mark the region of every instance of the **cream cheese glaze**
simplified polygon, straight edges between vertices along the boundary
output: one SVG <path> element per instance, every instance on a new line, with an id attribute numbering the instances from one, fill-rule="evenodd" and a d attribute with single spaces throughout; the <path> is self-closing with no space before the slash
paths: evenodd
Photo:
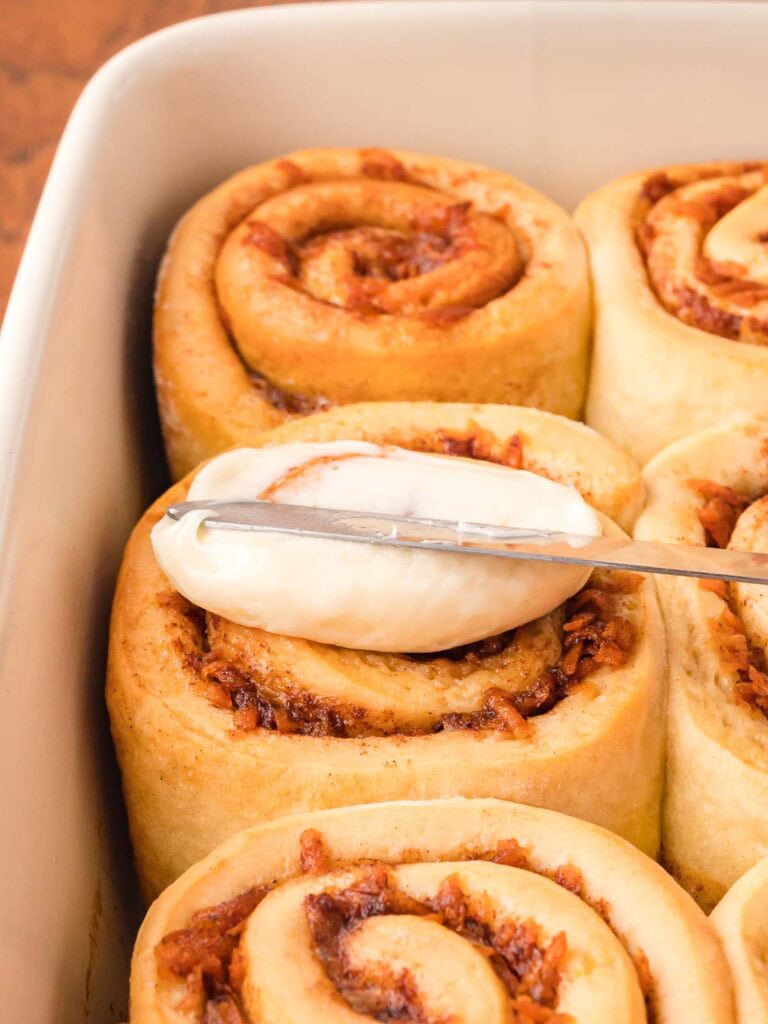
<path id="1" fill-rule="evenodd" d="M 160 566 L 178 591 L 193 603 L 242 625 L 338 646 L 385 652 L 429 652 L 451 648 L 501 633 L 548 613 L 585 584 L 590 570 L 577 566 L 517 561 L 290 536 L 205 529 L 201 524 L 206 512 L 190 512 L 177 522 L 165 517 L 153 528 L 152 544 Z M 214 458 L 194 477 L 188 500 L 265 498 L 285 503 L 558 530 L 597 536 L 601 531 L 598 516 L 575 490 L 532 473 L 468 459 L 420 453 L 362 442 L 337 441 L 328 443 L 296 443 L 258 449 L 239 449 Z"/>

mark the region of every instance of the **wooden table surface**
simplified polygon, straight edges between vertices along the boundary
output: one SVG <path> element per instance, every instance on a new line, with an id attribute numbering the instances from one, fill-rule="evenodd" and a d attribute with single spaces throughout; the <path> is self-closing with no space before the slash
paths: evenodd
<path id="1" fill-rule="evenodd" d="M 236 8 L 266 6 L 269 0 L 55 0 L 4 0 L 0 35 L 0 317 L 4 311 L 23 246 L 55 148 L 68 115 L 84 84 L 102 63 L 127 44 L 155 30 L 192 17 Z M 275 0 L 279 3 L 297 2 L 301 0 Z"/>

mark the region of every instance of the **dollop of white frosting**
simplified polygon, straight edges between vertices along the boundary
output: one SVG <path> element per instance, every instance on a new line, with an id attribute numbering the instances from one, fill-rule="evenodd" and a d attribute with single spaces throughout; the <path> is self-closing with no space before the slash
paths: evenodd
<path id="1" fill-rule="evenodd" d="M 550 612 L 585 584 L 590 570 L 577 566 L 388 547 L 288 535 L 209 529 L 201 525 L 206 512 L 189 512 L 178 522 L 165 517 L 151 531 L 155 557 L 174 587 L 191 602 L 238 624 L 333 645 L 384 652 L 430 652 L 451 648 L 501 633 Z M 594 535 L 601 533 L 598 516 L 575 490 L 529 472 L 462 458 L 420 453 L 362 442 L 338 441 L 235 450 L 212 459 L 193 479 L 188 500 L 252 500 L 257 498 L 302 505 L 544 529 Z"/>

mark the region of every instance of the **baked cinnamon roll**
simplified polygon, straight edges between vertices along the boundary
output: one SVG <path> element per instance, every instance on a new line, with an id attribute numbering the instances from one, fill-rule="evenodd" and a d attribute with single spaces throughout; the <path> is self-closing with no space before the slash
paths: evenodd
<path id="1" fill-rule="evenodd" d="M 296 1024 L 377 1020 L 477 1022 L 487 1024 L 590 1024 L 597 1022 L 734 1024 L 729 975 L 712 926 L 693 902 L 658 865 L 612 833 L 563 815 L 497 800 L 452 800 L 359 806 L 284 819 L 239 833 L 186 873 L 152 906 L 136 942 L 131 979 L 131 1024 L 167 1024 L 172 1021 L 238 1024 Z"/>
<path id="2" fill-rule="evenodd" d="M 712 913 L 711 919 L 718 933 L 723 950 L 731 971 L 736 1000 L 738 1024 L 768 1024 L 768 982 L 765 971 L 765 965 L 768 958 L 768 859 L 763 859 L 738 880 L 729 890 Z"/>
<path id="3" fill-rule="evenodd" d="M 390 489 L 411 506 L 420 497 L 417 483 L 375 490 L 383 457 L 391 471 L 415 461 L 417 473 L 434 474 L 429 459 L 470 474 L 451 493 L 471 501 L 488 474 L 517 478 L 498 463 L 527 471 L 518 475 L 568 495 L 564 514 L 591 517 L 610 533 L 630 525 L 643 498 L 637 470 L 628 458 L 585 426 L 540 411 L 498 406 L 378 403 L 339 409 L 294 421 L 262 436 L 259 448 L 222 455 L 167 493 L 141 520 L 128 546 L 115 600 L 111 634 L 108 699 L 139 869 L 146 894 L 155 894 L 227 836 L 245 826 L 289 812 L 407 797 L 496 796 L 565 810 L 613 829 L 652 854 L 656 850 L 661 782 L 663 637 L 652 584 L 631 573 L 559 574 L 565 568 L 483 559 L 328 542 L 322 553 L 286 544 L 245 549 L 231 534 L 163 521 L 163 510 L 178 500 L 234 496 L 230 475 L 246 466 L 246 491 L 275 498 L 275 484 L 265 486 L 264 465 L 288 459 L 276 481 L 286 501 L 317 503 L 361 468 L 351 492 L 364 491 L 364 506 Z M 324 453 L 308 462 L 304 449 L 315 445 Z"/>
<path id="4" fill-rule="evenodd" d="M 668 639 L 670 688 L 667 786 L 663 827 L 664 855 L 674 875 L 708 910 L 768 848 L 768 590 L 759 586 L 665 577 L 658 580 Z M 636 536 L 644 539 L 768 552 L 768 420 L 740 420 L 680 440 L 653 459 L 644 470 L 649 502 L 637 524 Z"/>
<path id="5" fill-rule="evenodd" d="M 575 215 L 590 249 L 596 305 L 594 349 L 586 416 L 587 422 L 620 444 L 641 463 L 672 441 L 721 421 L 739 411 L 754 416 L 768 413 L 768 164 L 725 162 L 672 167 L 630 175 L 608 184 L 583 201 Z"/>
<path id="6" fill-rule="evenodd" d="M 172 473 L 178 478 L 206 458 L 234 446 L 252 444 L 260 432 L 288 418 L 335 404 L 372 400 L 483 401 L 531 405 L 574 417 L 581 413 L 586 382 L 589 321 L 589 289 L 584 246 L 569 216 L 553 202 L 506 174 L 462 162 L 406 152 L 328 148 L 303 151 L 244 170 L 201 199 L 177 225 L 160 271 L 155 310 L 155 372 L 160 410 Z"/>

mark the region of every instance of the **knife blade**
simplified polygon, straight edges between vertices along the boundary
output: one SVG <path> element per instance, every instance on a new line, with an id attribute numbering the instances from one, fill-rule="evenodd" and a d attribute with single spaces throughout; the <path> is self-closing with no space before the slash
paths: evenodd
<path id="1" fill-rule="evenodd" d="M 768 584 L 768 553 L 701 547 L 601 536 L 593 536 L 518 527 L 511 527 L 370 512 L 340 510 L 262 501 L 213 500 L 177 503 L 166 510 L 166 516 L 178 521 L 190 511 L 204 511 L 209 514 L 201 521 L 204 527 L 214 529 L 287 534 L 323 539 L 482 556 L 550 562 L 748 583 Z"/>

